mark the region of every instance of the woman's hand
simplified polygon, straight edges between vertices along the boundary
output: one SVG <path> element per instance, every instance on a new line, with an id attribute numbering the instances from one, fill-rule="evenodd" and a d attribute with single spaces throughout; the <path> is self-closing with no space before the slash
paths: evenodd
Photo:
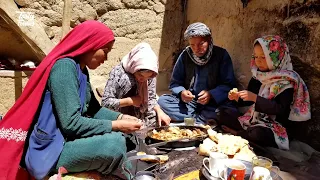
<path id="1" fill-rule="evenodd" d="M 242 101 L 251 101 L 256 102 L 257 96 L 257 94 L 251 92 L 246 90 L 244 90 L 239 92 L 238 93 L 240 98 L 244 100 Z"/>
<path id="2" fill-rule="evenodd" d="M 132 119 L 124 119 L 122 120 L 112 121 L 112 130 L 116 131 L 120 131 L 124 133 L 131 133 L 136 131 L 140 129 L 142 125 L 142 122 L 138 120 L 136 121 Z"/>
<path id="3" fill-rule="evenodd" d="M 188 103 L 192 101 L 195 97 L 189 90 L 183 90 L 181 93 L 181 98 L 183 102 Z"/>
<path id="4" fill-rule="evenodd" d="M 159 125 L 163 124 L 167 126 L 168 125 L 170 124 L 171 119 L 167 114 L 162 111 L 163 112 L 157 113 L 157 117 Z"/>
<path id="5" fill-rule="evenodd" d="M 155 105 L 154 110 L 156 112 L 158 121 L 158 123 L 161 127 L 162 121 L 165 125 L 169 125 L 171 120 L 171 118 L 165 113 L 163 111 L 160 107 L 159 105 Z"/>

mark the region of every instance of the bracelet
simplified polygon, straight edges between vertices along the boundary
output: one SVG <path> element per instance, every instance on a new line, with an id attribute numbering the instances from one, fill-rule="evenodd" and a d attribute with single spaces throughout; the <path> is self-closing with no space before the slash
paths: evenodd
<path id="1" fill-rule="evenodd" d="M 121 120 L 123 116 L 123 114 L 121 114 L 118 116 L 118 120 Z"/>

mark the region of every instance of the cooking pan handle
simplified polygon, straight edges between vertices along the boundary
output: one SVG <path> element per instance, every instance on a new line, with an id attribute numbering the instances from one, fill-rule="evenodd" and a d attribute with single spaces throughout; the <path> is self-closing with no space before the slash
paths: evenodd
<path id="1" fill-rule="evenodd" d="M 160 160 L 160 158 L 156 156 L 152 155 L 140 155 L 138 156 L 132 156 L 128 158 L 127 159 L 127 160 L 122 163 L 122 169 L 130 175 L 129 179 L 133 179 L 132 174 L 125 166 L 127 162 L 135 160 L 148 159 L 157 161 L 159 163 L 159 167 L 161 165 Z M 160 170 L 160 167 L 159 168 Z"/>

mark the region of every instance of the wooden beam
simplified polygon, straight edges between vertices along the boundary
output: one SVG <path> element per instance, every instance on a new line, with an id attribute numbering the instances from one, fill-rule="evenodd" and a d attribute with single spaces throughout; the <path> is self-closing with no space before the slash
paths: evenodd
<path id="1" fill-rule="evenodd" d="M 37 62 L 41 62 L 41 61 L 51 50 L 54 46 L 53 42 L 49 39 L 46 33 L 42 27 L 36 22 L 35 21 L 33 26 L 18 26 L 19 22 L 19 13 L 20 11 L 14 1 L 10 0 L 0 0 L 0 18 L 2 18 L 13 30 L 14 34 L 16 34 L 22 38 L 31 48 L 33 52 L 37 57 Z M 2 35 L 1 33 L 0 36 Z"/>
<path id="2" fill-rule="evenodd" d="M 62 21 L 62 34 L 61 39 L 69 32 L 70 28 L 71 15 L 72 9 L 72 0 L 64 0 L 63 18 Z"/>

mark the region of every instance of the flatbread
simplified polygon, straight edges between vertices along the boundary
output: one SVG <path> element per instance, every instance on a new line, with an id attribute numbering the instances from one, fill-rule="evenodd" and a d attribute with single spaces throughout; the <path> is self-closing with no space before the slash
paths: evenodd
<path id="1" fill-rule="evenodd" d="M 199 154 L 205 155 L 211 153 L 207 151 L 209 150 L 212 152 L 220 152 L 225 154 L 231 157 L 238 153 L 241 149 L 249 144 L 249 142 L 245 139 L 239 136 L 237 136 L 226 134 L 217 133 L 217 132 L 211 129 L 208 129 L 207 131 L 210 139 L 208 139 L 208 138 L 203 141 L 203 145 L 199 147 Z"/>
<path id="2" fill-rule="evenodd" d="M 154 155 L 160 158 L 160 164 L 167 162 L 169 158 L 168 155 Z M 157 162 L 157 161 L 153 159 L 144 158 L 140 159 L 143 161 L 150 162 Z M 148 155 L 144 152 L 137 152 L 137 156 L 144 155 Z"/>
<path id="3" fill-rule="evenodd" d="M 233 89 L 229 91 L 229 95 L 231 95 L 233 93 L 237 93 L 238 91 L 238 89 L 237 88 L 233 88 Z"/>

